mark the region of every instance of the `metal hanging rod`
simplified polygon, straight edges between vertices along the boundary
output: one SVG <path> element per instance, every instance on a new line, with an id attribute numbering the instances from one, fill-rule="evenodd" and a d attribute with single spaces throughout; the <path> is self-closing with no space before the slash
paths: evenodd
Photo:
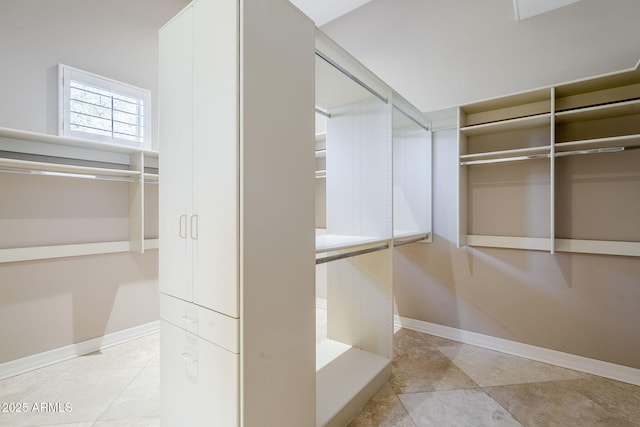
<path id="1" fill-rule="evenodd" d="M 394 241 L 394 247 L 397 247 L 405 245 L 422 241 L 426 240 L 428 238 L 428 234 L 426 234 L 421 236 L 404 240 Z"/>
<path id="2" fill-rule="evenodd" d="M 315 112 L 319 114 L 328 118 L 331 118 L 331 114 L 327 111 L 321 108 L 316 106 L 315 108 Z"/>
<path id="3" fill-rule="evenodd" d="M 607 147 L 603 148 L 599 148 L 579 150 L 570 151 L 562 152 L 556 152 L 555 155 L 557 157 L 569 156 L 574 155 L 593 154 L 602 153 L 611 153 L 624 151 L 629 148 L 621 147 Z"/>
<path id="4" fill-rule="evenodd" d="M 366 254 L 379 251 L 384 250 L 389 248 L 389 244 L 387 243 L 382 245 L 370 248 L 355 251 L 328 256 L 316 259 L 315 263 L 317 265 L 334 261 Z"/>
<path id="5" fill-rule="evenodd" d="M 141 181 L 135 178 L 115 177 L 95 175 L 60 172 L 41 171 L 0 168 L 0 172 L 5 173 L 10 173 L 45 176 L 61 177 L 100 180 L 105 181 L 128 182 L 133 183 Z M 148 181 L 144 180 L 146 184 L 157 184 L 158 180 Z"/>
<path id="6" fill-rule="evenodd" d="M 520 161 L 527 160 L 545 158 L 549 158 L 549 154 L 533 154 L 535 155 L 519 156 L 492 159 L 476 160 L 464 161 L 460 162 L 460 166 L 473 165 L 486 164 L 507 162 L 516 161 Z"/>
<path id="7" fill-rule="evenodd" d="M 606 147 L 600 148 L 578 150 L 570 151 L 556 152 L 553 157 L 563 157 L 577 155 L 595 154 L 604 153 L 613 153 L 631 150 L 640 148 L 640 147 Z M 529 160 L 533 159 L 548 158 L 552 156 L 549 154 L 533 154 L 535 155 L 509 157 L 492 159 L 464 161 L 460 162 L 460 166 L 497 163 L 515 161 Z"/>
<path id="8" fill-rule="evenodd" d="M 399 106 L 393 105 L 394 110 L 395 109 L 402 114 L 407 118 L 422 128 L 427 131 L 430 131 L 429 126 L 426 126 L 400 108 Z"/>
<path id="9" fill-rule="evenodd" d="M 357 77 L 344 68 L 321 52 L 316 49 L 315 54 L 319 57 L 342 73 L 368 91 L 386 104 L 388 103 L 388 99 L 372 88 Z"/>

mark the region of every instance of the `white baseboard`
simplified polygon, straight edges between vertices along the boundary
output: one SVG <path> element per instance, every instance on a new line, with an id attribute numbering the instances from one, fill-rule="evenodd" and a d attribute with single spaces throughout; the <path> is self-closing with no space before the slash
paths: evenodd
<path id="1" fill-rule="evenodd" d="M 394 320 L 395 325 L 405 328 L 461 342 L 537 361 L 583 372 L 623 382 L 640 386 L 640 369 L 620 365 L 576 355 L 566 353 L 472 332 L 413 319 L 402 317 L 395 315 Z"/>
<path id="2" fill-rule="evenodd" d="M 157 332 L 159 329 L 159 321 L 156 321 L 88 340 L 22 358 L 0 364 L 0 380 L 24 373 L 29 371 L 97 351 L 138 338 Z"/>

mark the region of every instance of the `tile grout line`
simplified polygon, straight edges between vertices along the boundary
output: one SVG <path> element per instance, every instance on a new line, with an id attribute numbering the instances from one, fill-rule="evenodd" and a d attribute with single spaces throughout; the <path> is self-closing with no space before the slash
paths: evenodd
<path id="1" fill-rule="evenodd" d="M 110 421 L 108 420 L 101 420 L 101 418 L 113 405 L 142 373 L 150 362 L 152 358 L 151 357 L 143 367 L 139 368 L 139 370 L 131 379 L 123 389 L 114 398 L 96 418 L 92 423 L 92 427 L 96 425 L 97 422 L 102 421 Z"/>
<path id="2" fill-rule="evenodd" d="M 486 390 L 485 387 L 481 387 L 481 388 L 486 396 L 488 397 L 493 401 L 501 408 L 506 412 L 511 415 L 512 418 L 519 423 L 522 427 L 526 427 L 524 423 L 525 422 L 521 420 L 513 413 L 507 408 L 506 408 L 491 396 Z M 501 387 L 499 386 L 488 386 L 486 388 L 497 387 Z"/>

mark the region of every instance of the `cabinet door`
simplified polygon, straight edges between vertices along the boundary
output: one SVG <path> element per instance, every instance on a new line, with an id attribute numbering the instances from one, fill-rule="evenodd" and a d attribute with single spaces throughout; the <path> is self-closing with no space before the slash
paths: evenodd
<path id="1" fill-rule="evenodd" d="M 238 290 L 239 190 L 238 69 L 238 0 L 219 0 L 210 2 L 198 2 L 194 4 L 194 62 L 193 77 L 194 81 L 193 152 L 194 189 L 193 210 L 196 217 L 194 221 L 194 289 L 193 302 L 235 318 L 239 315 Z"/>
<path id="2" fill-rule="evenodd" d="M 175 18 L 160 31 L 160 121 L 160 152 L 159 165 L 162 176 L 159 188 L 159 237 L 160 241 L 159 262 L 160 291 L 190 301 L 192 297 L 191 243 L 189 226 L 191 221 L 192 180 L 191 173 L 192 145 L 192 116 L 193 106 L 192 83 L 192 45 L 193 39 L 192 30 L 193 8 L 189 8 Z"/>
<path id="3" fill-rule="evenodd" d="M 177 426 L 202 427 L 219 426 L 239 426 L 239 388 L 238 384 L 239 356 L 165 321 L 161 320 L 161 371 L 160 388 L 162 404 L 160 418 L 162 426 L 172 427 Z"/>

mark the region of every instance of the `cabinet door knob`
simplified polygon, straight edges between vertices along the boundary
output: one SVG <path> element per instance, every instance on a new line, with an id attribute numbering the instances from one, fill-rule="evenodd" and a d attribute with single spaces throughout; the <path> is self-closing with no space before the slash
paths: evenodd
<path id="1" fill-rule="evenodd" d="M 187 237 L 187 216 L 188 215 L 184 214 L 179 216 L 179 234 L 180 238 L 186 239 Z"/>
<path id="2" fill-rule="evenodd" d="M 197 356 L 184 352 L 186 353 L 182 353 L 181 356 L 186 362 L 193 363 L 197 362 L 198 360 Z"/>
<path id="3" fill-rule="evenodd" d="M 198 215 L 192 215 L 191 218 L 191 238 L 195 240 L 198 240 Z"/>

